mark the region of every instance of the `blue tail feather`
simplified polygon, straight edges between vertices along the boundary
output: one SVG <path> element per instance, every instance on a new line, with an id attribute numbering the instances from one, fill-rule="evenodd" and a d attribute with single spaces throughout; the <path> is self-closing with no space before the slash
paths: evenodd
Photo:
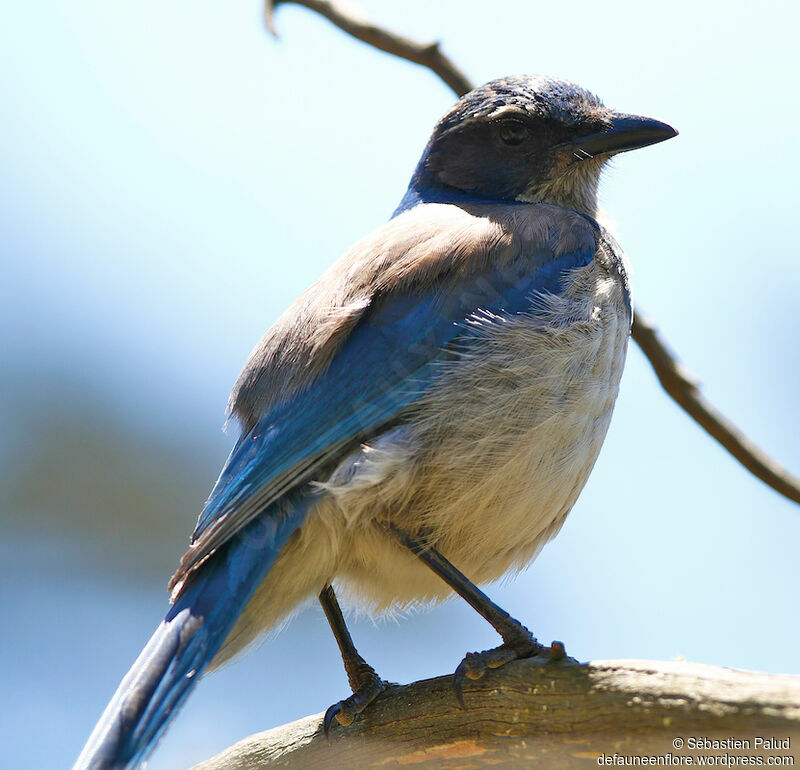
<path id="1" fill-rule="evenodd" d="M 222 645 L 245 606 L 271 567 L 293 531 L 301 525 L 313 497 L 307 494 L 291 506 L 265 512 L 209 558 L 187 584 L 117 689 L 76 763 L 74 770 L 119 770 L 138 766 L 146 759 L 192 689 Z"/>

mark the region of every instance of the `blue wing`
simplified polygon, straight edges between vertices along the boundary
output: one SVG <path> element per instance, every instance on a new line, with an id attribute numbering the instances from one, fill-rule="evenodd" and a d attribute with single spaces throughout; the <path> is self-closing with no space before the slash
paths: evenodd
<path id="1" fill-rule="evenodd" d="M 595 239 L 587 238 L 577 249 L 557 256 L 553 243 L 530 250 L 503 268 L 491 267 L 465 280 L 445 275 L 425 290 L 376 296 L 326 370 L 307 388 L 266 414 L 237 442 L 200 518 L 193 536 L 193 547 L 185 556 L 174 583 L 285 493 L 318 477 L 321 471 L 336 464 L 351 448 L 403 418 L 402 413 L 424 394 L 436 377 L 437 368 L 472 339 L 475 332 L 470 320 L 476 313 L 513 314 L 534 310 L 536 294 L 559 292 L 566 272 L 590 264 L 595 254 Z"/>

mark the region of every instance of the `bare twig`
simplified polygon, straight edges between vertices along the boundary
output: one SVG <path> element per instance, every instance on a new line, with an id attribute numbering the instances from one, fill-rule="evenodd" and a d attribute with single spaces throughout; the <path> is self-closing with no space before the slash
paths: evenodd
<path id="1" fill-rule="evenodd" d="M 658 336 L 655 326 L 637 310 L 632 336 L 651 364 L 664 390 L 710 435 L 754 475 L 776 491 L 791 500 L 800 503 L 800 480 L 782 467 L 759 448 L 702 395 L 694 379 L 675 358 Z"/>
<path id="2" fill-rule="evenodd" d="M 471 90 L 473 86 L 465 75 L 441 52 L 438 42 L 420 43 L 388 31 L 357 17 L 350 11 L 346 11 L 340 6 L 327 0 L 267 0 L 265 7 L 265 21 L 271 33 L 276 34 L 273 21 L 275 7 L 282 2 L 292 2 L 305 7 L 325 17 L 335 25 L 357 39 L 369 45 L 433 70 L 459 97 Z"/>
<path id="3" fill-rule="evenodd" d="M 702 396 L 697 385 L 658 337 L 655 327 L 636 309 L 632 336 L 650 362 L 664 390 L 710 435 L 715 439 L 750 472 L 780 494 L 800 504 L 800 480 L 783 468 L 762 451 L 733 424 Z M 265 19 L 268 27 L 274 35 L 274 9 L 279 3 L 292 2 L 321 14 L 346 33 L 367 44 L 430 69 L 459 96 L 474 88 L 469 80 L 450 59 L 441 52 L 438 43 L 424 44 L 392 33 L 360 18 L 331 0 L 265 0 Z"/>

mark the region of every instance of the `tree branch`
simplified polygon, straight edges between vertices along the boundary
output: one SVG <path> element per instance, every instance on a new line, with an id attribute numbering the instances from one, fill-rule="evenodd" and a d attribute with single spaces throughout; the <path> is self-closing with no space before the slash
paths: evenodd
<path id="1" fill-rule="evenodd" d="M 333 728 L 328 743 L 321 731 L 321 713 L 250 737 L 194 768 L 200 770 L 256 770 L 267 768 L 349 770 L 353 768 L 410 766 L 424 768 L 538 767 L 587 768 L 598 766 L 601 754 L 682 756 L 713 753 L 754 756 L 800 758 L 800 677 L 762 674 L 684 662 L 600 661 L 580 665 L 570 660 L 555 664 L 532 659 L 513 662 L 465 686 L 466 711 L 460 709 L 452 690 L 452 678 L 447 676 L 389 689 L 348 728 Z M 749 741 L 751 748 L 689 751 L 688 736 Z M 789 747 L 764 750 L 755 745 L 755 736 L 789 741 Z"/>
<path id="2" fill-rule="evenodd" d="M 665 391 L 710 435 L 755 476 L 779 493 L 800 504 L 800 480 L 781 466 L 758 447 L 702 395 L 695 380 L 676 359 L 659 339 L 655 326 L 637 310 L 632 336 L 648 359 Z"/>
<path id="3" fill-rule="evenodd" d="M 710 435 L 749 471 L 778 493 L 800 504 L 800 480 L 777 463 L 759 448 L 739 429 L 701 395 L 696 383 L 686 372 L 659 338 L 653 325 L 637 309 L 634 314 L 632 336 L 650 362 L 664 390 Z M 441 52 L 438 42 L 425 44 L 400 36 L 366 21 L 331 0 L 266 0 L 264 14 L 266 23 L 271 33 L 275 35 L 274 12 L 278 4 L 289 2 L 305 7 L 325 17 L 344 32 L 369 45 L 428 68 L 449 86 L 458 97 L 473 89 L 471 82 L 452 61 Z"/>
<path id="4" fill-rule="evenodd" d="M 292 2 L 305 7 L 325 17 L 335 25 L 355 38 L 369 45 L 432 70 L 459 96 L 471 91 L 473 86 L 467 77 L 441 51 L 438 42 L 420 43 L 396 34 L 370 23 L 328 0 L 266 0 L 264 14 L 266 25 L 272 34 L 276 35 L 274 24 L 274 11 L 276 6 L 283 2 Z"/>

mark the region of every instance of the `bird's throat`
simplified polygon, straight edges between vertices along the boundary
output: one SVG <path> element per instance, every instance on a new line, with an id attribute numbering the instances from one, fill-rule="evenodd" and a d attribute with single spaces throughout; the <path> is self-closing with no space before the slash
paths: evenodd
<path id="1" fill-rule="evenodd" d="M 517 199 L 531 203 L 544 203 L 572 209 L 596 219 L 598 212 L 598 196 L 599 178 L 605 162 L 592 159 L 573 164 L 557 175 L 531 186 Z"/>

